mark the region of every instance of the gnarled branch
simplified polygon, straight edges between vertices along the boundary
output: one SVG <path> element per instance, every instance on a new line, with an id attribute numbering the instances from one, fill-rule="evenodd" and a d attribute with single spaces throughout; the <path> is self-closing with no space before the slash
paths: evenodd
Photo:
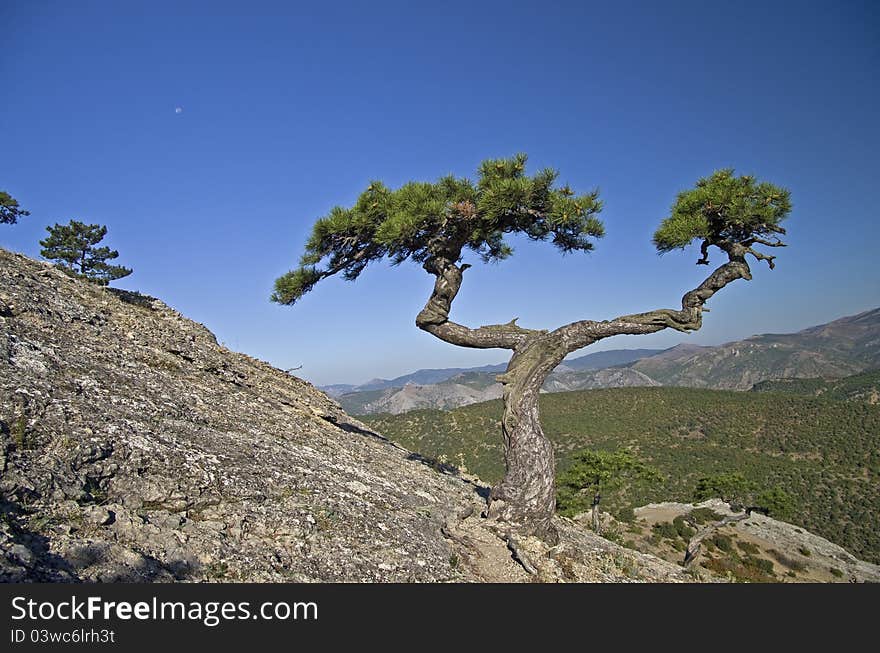
<path id="1" fill-rule="evenodd" d="M 764 260 L 768 262 L 769 267 L 771 270 L 775 268 L 775 264 L 774 262 L 776 257 L 764 254 L 750 247 L 747 249 L 747 253 L 753 256 L 758 260 Z M 777 245 L 780 246 L 785 246 L 783 245 Z"/>
<path id="2" fill-rule="evenodd" d="M 437 277 L 431 297 L 416 319 L 416 326 L 449 343 L 470 348 L 499 348 L 514 349 L 528 338 L 542 332 L 523 328 L 516 324 L 516 318 L 504 325 L 487 325 L 475 329 L 460 325 L 448 319 L 451 305 L 461 286 L 463 271 L 468 268 L 469 264 L 457 265 L 450 259 L 435 257 L 428 260 L 424 265 L 425 270 Z"/>
<path id="3" fill-rule="evenodd" d="M 701 551 L 701 545 L 704 540 L 720 528 L 729 524 L 740 522 L 750 517 L 753 512 L 759 512 L 763 514 L 767 514 L 767 509 L 762 507 L 754 506 L 746 508 L 744 512 L 737 514 L 725 516 L 719 521 L 711 523 L 696 533 L 689 541 L 686 548 L 683 564 L 685 568 L 690 567 L 697 559 Z"/>
<path id="4" fill-rule="evenodd" d="M 571 323 L 556 330 L 552 334 L 561 336 L 569 353 L 605 338 L 617 335 L 635 335 L 653 333 L 669 328 L 684 332 L 698 330 L 702 324 L 702 315 L 706 301 L 722 288 L 738 279 L 751 280 L 751 271 L 744 257 L 748 249 L 738 244 L 726 243 L 725 248 L 730 260 L 716 269 L 696 288 L 686 293 L 682 298 L 682 310 L 668 309 L 659 309 L 643 313 L 622 316 L 608 321 L 595 321 L 587 320 Z"/>
<path id="5" fill-rule="evenodd" d="M 774 242 L 763 238 L 758 237 L 754 237 L 743 243 L 749 246 L 754 244 L 758 244 L 770 247 L 785 247 L 788 245 L 777 238 Z"/>

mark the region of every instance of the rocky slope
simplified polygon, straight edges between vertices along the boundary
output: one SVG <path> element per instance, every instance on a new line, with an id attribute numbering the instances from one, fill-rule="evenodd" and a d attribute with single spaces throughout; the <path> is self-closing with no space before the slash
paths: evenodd
<path id="1" fill-rule="evenodd" d="M 753 513 L 746 519 L 715 530 L 704 540 L 701 550 L 692 567 L 706 572 L 727 575 L 733 580 L 772 582 L 880 582 L 880 566 L 858 560 L 843 548 L 823 538 L 795 526 L 758 513 Z M 608 514 L 604 515 L 606 528 L 612 529 L 631 547 L 674 562 L 682 562 L 685 547 L 691 535 L 713 521 L 734 514 L 729 505 L 719 499 L 712 499 L 698 504 L 667 502 L 647 505 L 634 510 L 634 521 L 628 524 L 616 523 Z M 694 518 L 701 510 L 704 514 L 697 524 Z"/>
<path id="2" fill-rule="evenodd" d="M 522 540 L 520 550 L 534 573 L 527 572 L 480 515 L 487 488 L 474 478 L 465 478 L 392 444 L 345 414 L 335 402 L 309 384 L 257 360 L 222 348 L 206 328 L 186 319 L 160 301 L 134 293 L 110 290 L 72 279 L 50 266 L 0 249 L 0 581 L 533 581 L 676 581 L 690 579 L 677 565 L 617 546 L 559 518 L 560 544 L 552 548 L 536 540 Z"/>

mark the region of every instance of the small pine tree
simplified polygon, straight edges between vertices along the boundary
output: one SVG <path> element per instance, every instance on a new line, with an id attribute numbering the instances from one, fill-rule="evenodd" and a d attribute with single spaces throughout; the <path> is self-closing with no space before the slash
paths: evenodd
<path id="1" fill-rule="evenodd" d="M 731 472 L 702 477 L 698 480 L 694 493 L 694 500 L 701 501 L 718 497 L 736 509 L 744 508 L 768 514 L 778 519 L 784 519 L 791 518 L 795 513 L 796 506 L 791 495 L 778 485 L 766 488 L 762 488 L 759 484 L 747 479 L 741 474 L 737 472 Z"/>
<path id="2" fill-rule="evenodd" d="M 694 493 L 694 499 L 698 502 L 717 497 L 730 504 L 740 504 L 753 495 L 757 487 L 755 483 L 746 479 L 743 475 L 737 472 L 731 472 L 702 477 L 697 482 Z"/>
<path id="3" fill-rule="evenodd" d="M 73 276 L 91 281 L 100 285 L 105 285 L 114 280 L 127 276 L 132 273 L 131 269 L 121 266 L 111 265 L 106 262 L 119 257 L 118 252 L 107 247 L 94 247 L 103 239 L 107 232 L 107 227 L 100 225 L 89 225 L 73 220 L 67 225 L 58 224 L 46 228 L 50 235 L 39 242 L 43 248 L 40 253 L 44 258 L 55 261 L 58 267 Z"/>
<path id="4" fill-rule="evenodd" d="M 18 201 L 4 191 L 0 191 L 0 223 L 15 224 L 19 217 L 29 216 L 29 212 L 20 208 Z"/>
<path id="5" fill-rule="evenodd" d="M 559 510 L 564 514 L 573 514 L 584 506 L 583 497 L 585 492 L 592 494 L 593 524 L 594 530 L 600 532 L 599 509 L 601 493 L 621 486 L 625 480 L 637 480 L 656 481 L 662 478 L 658 470 L 636 458 L 632 452 L 625 448 L 614 452 L 587 450 L 581 450 L 573 455 L 570 467 L 561 474 L 557 480 Z"/>

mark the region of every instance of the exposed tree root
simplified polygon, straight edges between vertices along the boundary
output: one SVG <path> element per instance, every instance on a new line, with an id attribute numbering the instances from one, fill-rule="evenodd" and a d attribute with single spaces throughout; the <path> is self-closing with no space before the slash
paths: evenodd
<path id="1" fill-rule="evenodd" d="M 537 575 L 538 571 L 525 554 L 521 550 L 516 539 L 512 534 L 508 533 L 504 539 L 506 539 L 507 547 L 511 552 L 513 559 L 517 562 L 524 568 L 526 572 L 532 575 Z"/>

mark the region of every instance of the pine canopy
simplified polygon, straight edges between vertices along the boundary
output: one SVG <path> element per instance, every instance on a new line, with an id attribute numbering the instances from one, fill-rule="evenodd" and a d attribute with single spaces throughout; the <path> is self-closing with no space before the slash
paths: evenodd
<path id="1" fill-rule="evenodd" d="M 567 185 L 556 187 L 557 171 L 545 169 L 532 176 L 525 174 L 526 154 L 520 154 L 508 159 L 486 160 L 479 166 L 477 182 L 449 175 L 434 182 L 410 182 L 395 190 L 378 181 L 373 181 L 350 208 L 336 207 L 315 223 L 298 268 L 277 279 L 272 301 L 291 305 L 323 278 L 340 273 L 347 280 L 355 280 L 369 263 L 388 257 L 394 265 L 410 259 L 423 264 L 435 258 L 456 262 L 461 260 L 463 249 L 474 251 L 485 262 L 504 260 L 513 251 L 505 239 L 507 233 L 521 233 L 533 240 L 549 240 L 563 252 L 588 251 L 594 246 L 592 240 L 605 234 L 603 225 L 597 216 L 601 209 L 598 191 L 577 195 Z"/>
<path id="2" fill-rule="evenodd" d="M 106 285 L 111 281 L 127 276 L 132 273 L 131 269 L 121 266 L 111 265 L 106 262 L 119 257 L 118 252 L 107 247 L 94 247 L 103 239 L 107 232 L 107 227 L 95 224 L 89 225 L 73 220 L 68 225 L 57 224 L 46 228 L 49 233 L 48 237 L 40 241 L 43 248 L 40 253 L 44 258 L 55 261 L 58 267 L 72 275 L 92 281 L 101 285 Z"/>
<path id="3" fill-rule="evenodd" d="M 15 224 L 19 217 L 29 216 L 29 212 L 20 208 L 18 201 L 6 192 L 0 190 L 0 223 Z"/>
<path id="4" fill-rule="evenodd" d="M 647 480 L 659 480 L 661 476 L 657 470 L 641 461 L 629 450 L 605 451 L 584 449 L 573 454 L 571 464 L 559 478 L 559 487 L 565 487 L 575 492 L 587 489 L 592 491 L 607 490 L 614 483 L 621 484 L 623 477 L 640 478 Z"/>
<path id="5" fill-rule="evenodd" d="M 662 253 L 685 247 L 695 240 L 702 240 L 710 245 L 723 245 L 727 243 L 738 243 L 750 247 L 753 243 L 770 244 L 762 241 L 768 236 L 775 237 L 786 232 L 780 225 L 791 209 L 790 192 L 766 182 L 758 182 L 751 176 L 735 177 L 732 169 L 724 169 L 698 181 L 695 188 L 680 193 L 672 207 L 670 215 L 664 219 L 654 235 L 653 241 L 658 251 Z"/>

